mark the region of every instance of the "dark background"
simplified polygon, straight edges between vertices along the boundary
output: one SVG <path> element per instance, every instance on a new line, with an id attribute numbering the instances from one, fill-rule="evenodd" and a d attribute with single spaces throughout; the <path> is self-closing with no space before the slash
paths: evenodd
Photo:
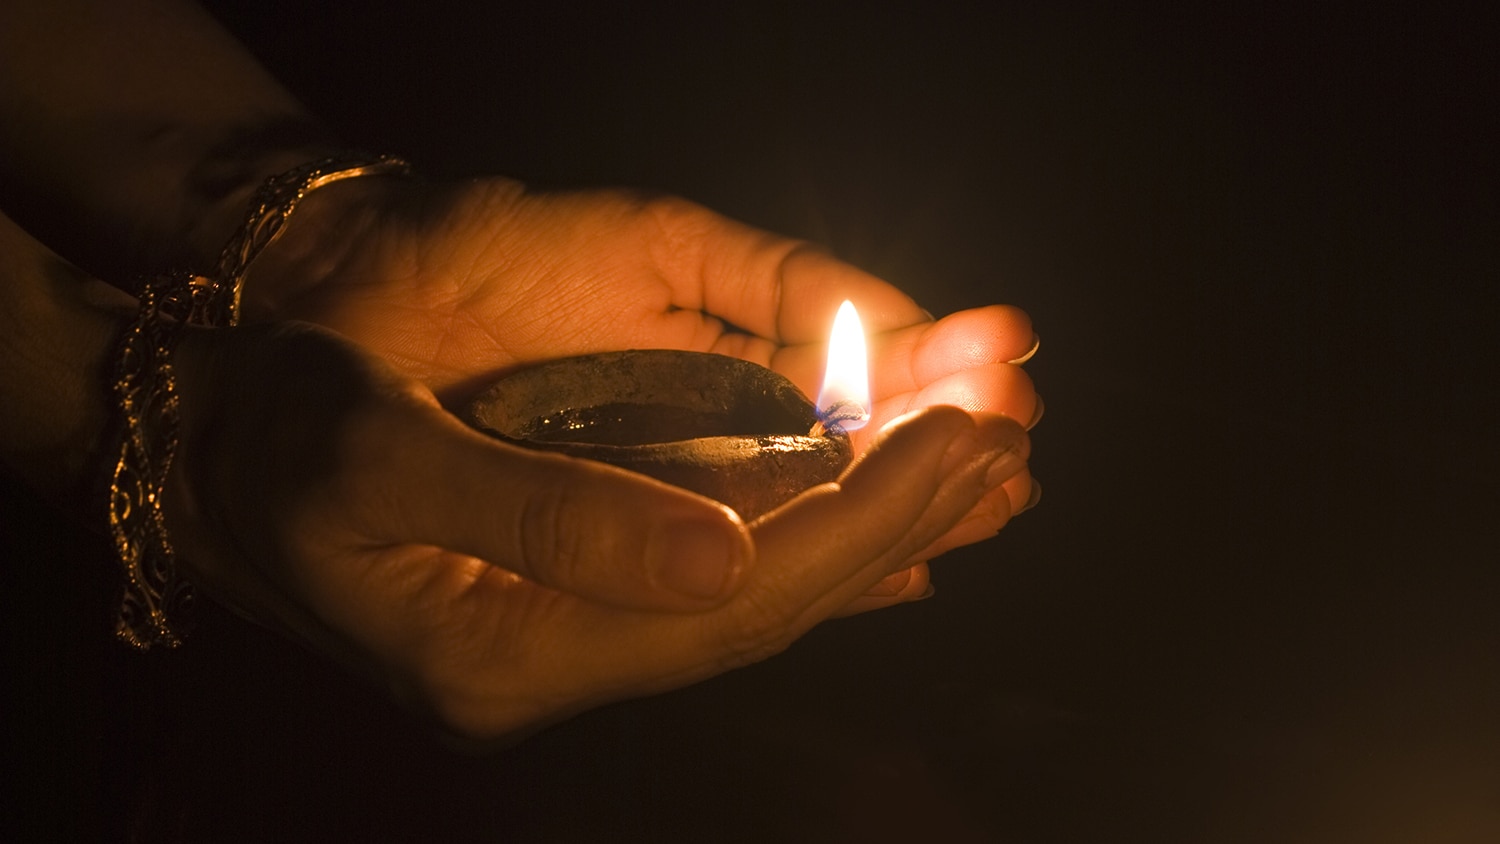
<path id="1" fill-rule="evenodd" d="M 592 712 L 495 757 L 458 756 L 373 691 L 271 635 L 218 615 L 187 649 L 143 658 L 118 649 L 105 632 L 113 585 L 103 545 L 9 484 L 3 505 L 8 818 L 31 838 L 161 841 L 386 840 L 1489 842 L 1500 840 L 1500 610 L 1495 366 L 1490 333 L 1497 307 L 1496 67 L 1492 29 L 1441 5 L 1244 4 L 1184 10 L 1123 5 L 926 3 L 889 11 L 869 3 L 285 4 L 224 0 L 209 4 L 293 90 L 361 147 L 405 154 L 438 178 L 498 171 L 546 188 L 616 184 L 680 193 L 753 224 L 818 241 L 911 292 L 936 313 L 1002 300 L 1028 309 L 1045 341 L 1030 370 L 1048 404 L 1032 462 L 1047 497 L 996 539 L 939 560 L 932 601 L 822 626 L 780 658 L 681 692 Z"/>

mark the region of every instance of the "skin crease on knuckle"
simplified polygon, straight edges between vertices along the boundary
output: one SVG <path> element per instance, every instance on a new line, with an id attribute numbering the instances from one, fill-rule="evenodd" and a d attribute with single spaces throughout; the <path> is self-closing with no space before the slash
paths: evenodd
<path id="1" fill-rule="evenodd" d="M 521 560 L 517 561 L 533 578 L 558 587 L 566 587 L 585 575 L 580 569 L 589 562 L 582 558 L 583 549 L 580 545 L 582 533 L 571 519 L 576 508 L 572 499 L 575 494 L 573 484 L 568 483 L 569 478 L 548 475 L 524 494 L 524 504 L 514 510 L 516 521 L 516 534 L 520 539 Z"/>

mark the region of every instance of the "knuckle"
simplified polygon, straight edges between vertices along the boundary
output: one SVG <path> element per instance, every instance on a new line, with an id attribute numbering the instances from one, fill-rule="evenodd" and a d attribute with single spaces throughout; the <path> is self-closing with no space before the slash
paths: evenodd
<path id="1" fill-rule="evenodd" d="M 573 517 L 576 511 L 568 485 L 553 478 L 527 494 L 523 506 L 519 509 L 517 534 L 520 539 L 519 553 L 526 571 L 546 581 L 547 585 L 566 586 L 576 582 L 583 570 L 581 532 Z"/>
<path id="2" fill-rule="evenodd" d="M 716 215 L 696 203 L 674 196 L 653 196 L 639 200 L 636 209 L 640 219 L 646 226 L 644 233 L 653 261 L 667 273 L 691 274 L 704 261 L 704 245 L 712 240 L 708 233 L 720 223 Z"/>
<path id="3" fill-rule="evenodd" d="M 737 601 L 737 609 L 721 638 L 722 664 L 724 668 L 734 668 L 762 661 L 783 652 L 798 636 L 799 607 L 781 590 L 772 586 L 761 585 L 742 594 Z"/>
<path id="4" fill-rule="evenodd" d="M 638 207 L 648 216 L 664 227 L 673 229 L 685 226 L 700 226 L 712 214 L 705 207 L 683 197 L 662 193 L 636 193 L 635 200 Z"/>
<path id="5" fill-rule="evenodd" d="M 524 650 L 508 646 L 480 650 L 435 640 L 412 652 L 392 683 L 394 697 L 439 726 L 452 736 L 475 741 L 489 741 L 499 739 L 540 720 L 558 708 L 558 704 L 524 690 L 536 685 L 538 677 L 544 676 L 535 659 Z M 474 671 L 476 665 L 502 666 L 505 670 L 496 672 Z"/>

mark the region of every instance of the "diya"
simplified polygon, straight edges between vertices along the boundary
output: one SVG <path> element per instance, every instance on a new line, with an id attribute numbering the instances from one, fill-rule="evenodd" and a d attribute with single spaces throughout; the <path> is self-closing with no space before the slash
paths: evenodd
<path id="1" fill-rule="evenodd" d="M 672 350 L 635 350 L 587 355 L 551 361 L 504 377 L 475 397 L 467 410 L 468 424 L 515 445 L 604 462 L 697 492 L 728 505 L 749 522 L 806 489 L 836 479 L 853 459 L 847 432 L 868 420 L 864 340 L 851 304 L 845 303 L 830 343 L 830 364 L 818 406 L 784 376 L 756 364 L 723 355 Z"/>

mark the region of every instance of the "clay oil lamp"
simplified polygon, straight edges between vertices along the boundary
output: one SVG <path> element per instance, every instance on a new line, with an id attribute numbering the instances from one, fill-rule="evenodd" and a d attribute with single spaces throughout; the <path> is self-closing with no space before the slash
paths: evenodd
<path id="1" fill-rule="evenodd" d="M 870 419 L 865 339 L 853 305 L 845 301 L 834 323 L 824 383 L 816 404 L 786 378 L 759 365 L 728 356 L 672 350 L 636 350 L 594 354 L 551 361 L 506 376 L 472 399 L 466 420 L 475 427 L 511 444 L 601 461 L 700 493 L 734 508 L 748 522 L 809 488 L 836 479 L 853 458 L 848 434 Z"/>

